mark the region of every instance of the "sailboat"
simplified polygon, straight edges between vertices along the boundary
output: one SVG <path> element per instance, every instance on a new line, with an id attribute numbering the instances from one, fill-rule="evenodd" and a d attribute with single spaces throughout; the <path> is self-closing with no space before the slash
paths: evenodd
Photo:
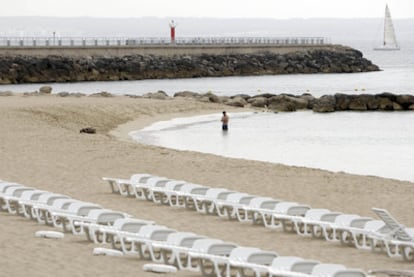
<path id="1" fill-rule="evenodd" d="M 383 44 L 379 47 L 373 49 L 376 50 L 400 50 L 400 48 L 398 44 L 396 39 L 395 32 L 393 24 L 391 17 L 390 11 L 388 7 L 388 5 L 387 4 L 385 10 L 384 27 Z"/>

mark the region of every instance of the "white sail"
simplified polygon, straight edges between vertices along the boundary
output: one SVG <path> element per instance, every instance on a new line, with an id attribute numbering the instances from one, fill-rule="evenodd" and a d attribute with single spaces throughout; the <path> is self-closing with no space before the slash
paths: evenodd
<path id="1" fill-rule="evenodd" d="M 384 32 L 383 43 L 381 47 L 374 49 L 377 50 L 399 50 L 399 47 L 396 38 L 395 32 L 388 5 L 386 5 L 385 11 L 384 28 Z"/>

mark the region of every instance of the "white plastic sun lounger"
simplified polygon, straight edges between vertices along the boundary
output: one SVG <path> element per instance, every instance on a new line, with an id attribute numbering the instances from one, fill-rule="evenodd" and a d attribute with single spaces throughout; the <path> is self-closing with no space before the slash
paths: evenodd
<path id="1" fill-rule="evenodd" d="M 170 234 L 178 231 L 168 228 L 164 226 L 156 225 L 146 225 L 141 227 L 138 233 L 135 234 L 127 233 L 122 234 L 120 237 L 131 243 L 131 248 L 128 253 L 126 249 L 123 249 L 123 252 L 129 254 L 133 253 L 138 255 L 141 259 L 148 259 L 154 261 L 154 262 L 165 263 L 163 259 L 165 257 L 161 254 L 161 250 L 153 244 L 156 242 L 165 242 Z"/>
<path id="2" fill-rule="evenodd" d="M 380 234 L 376 233 L 371 233 L 370 238 L 374 241 L 373 245 L 378 245 L 382 244 L 385 248 L 389 257 L 403 257 L 407 261 L 414 261 L 414 228 L 408 228 L 401 224 L 385 209 L 373 208 L 373 211 L 382 219 L 389 230 L 389 232 Z"/>
<path id="3" fill-rule="evenodd" d="M 128 179 L 115 178 L 105 177 L 102 178 L 103 180 L 108 182 L 110 186 L 113 193 L 119 193 L 120 195 L 127 196 L 131 196 L 137 194 L 134 190 L 134 185 L 135 185 L 140 182 L 145 180 L 148 178 L 153 176 L 149 174 L 134 174 Z"/>
<path id="4" fill-rule="evenodd" d="M 166 183 L 167 183 L 173 180 L 164 177 L 152 176 L 144 180 L 142 180 L 138 183 L 136 183 L 134 188 L 135 190 L 135 194 L 138 199 L 144 199 L 144 198 L 149 201 L 154 201 L 154 194 L 153 189 L 156 188 L 161 188 L 165 187 Z"/>
<path id="5" fill-rule="evenodd" d="M 281 201 L 275 205 L 273 209 L 264 209 L 259 213 L 262 215 L 262 219 L 266 227 L 274 229 L 277 229 L 282 227 L 284 231 L 294 231 L 295 226 L 293 220 L 297 217 L 303 217 L 310 208 L 310 206 L 301 204 L 294 202 L 289 202 Z"/>
<path id="6" fill-rule="evenodd" d="M 23 192 L 18 200 L 19 210 L 19 214 L 23 215 L 24 217 L 32 219 L 36 219 L 36 214 L 34 214 L 34 210 L 32 208 L 33 203 L 37 203 L 40 196 L 44 194 L 51 194 L 51 192 L 40 190 L 34 189 L 36 190 L 26 191 Z"/>
<path id="7" fill-rule="evenodd" d="M 2 181 L 0 184 L 0 197 L 1 197 L 4 191 L 9 187 L 17 186 L 21 187 L 23 186 L 24 188 L 24 185 L 18 183 Z"/>
<path id="8" fill-rule="evenodd" d="M 239 211 L 239 209 L 249 204 L 251 200 L 257 196 L 252 195 L 245 193 L 238 192 L 234 192 L 227 195 L 225 199 L 218 199 L 216 202 L 216 206 L 218 214 L 221 217 L 227 217 L 230 219 L 237 219 L 237 215 Z"/>
<path id="9" fill-rule="evenodd" d="M 153 247 L 156 247 L 160 249 L 160 252 L 163 257 L 163 262 L 167 264 L 176 266 L 177 268 L 181 270 L 183 269 L 191 271 L 200 271 L 200 267 L 196 260 L 195 262 L 189 254 L 189 252 L 193 246 L 194 242 L 201 239 L 206 239 L 206 237 L 189 232 L 175 232 L 168 235 L 165 242 L 157 242 L 153 243 Z"/>
<path id="10" fill-rule="evenodd" d="M 167 180 L 169 181 L 159 183 L 151 189 L 152 195 L 152 200 L 154 203 L 168 205 L 169 205 L 173 206 L 170 204 L 170 200 L 166 193 L 166 192 L 171 191 L 175 191 L 177 190 L 186 183 L 185 181 L 175 180 Z"/>
<path id="11" fill-rule="evenodd" d="M 17 214 L 19 211 L 18 198 L 19 200 L 23 192 L 28 191 L 32 191 L 35 189 L 30 187 L 15 185 L 8 185 L 10 186 L 5 186 L 3 187 L 3 191 L 0 195 L 0 210 L 6 211 L 11 214 Z"/>
<path id="12" fill-rule="evenodd" d="M 268 273 L 268 268 L 272 263 L 273 259 L 274 259 L 279 255 L 275 252 L 269 251 L 265 251 L 258 248 L 248 247 L 237 247 L 232 250 L 229 256 L 226 273 L 227 277 L 232 277 L 232 271 L 236 270 L 236 276 L 241 277 L 246 275 L 245 271 L 249 271 L 254 273 L 254 276 L 259 276 L 263 273 Z"/>
<path id="13" fill-rule="evenodd" d="M 185 183 L 182 185 L 175 185 L 174 189 L 172 190 L 167 190 L 167 188 L 163 191 L 168 200 L 168 203 L 173 207 L 182 207 L 182 208 L 186 207 L 191 208 L 193 204 L 192 202 L 191 195 L 193 190 L 205 190 L 209 188 L 198 184 L 189 183 Z"/>
<path id="14" fill-rule="evenodd" d="M 249 202 L 238 209 L 237 218 L 240 222 L 251 222 L 254 224 L 265 224 L 263 220 L 263 216 L 261 212 L 264 210 L 269 210 L 274 209 L 277 203 L 282 201 L 267 197 L 262 197 L 258 196 L 252 198 Z"/>
<path id="15" fill-rule="evenodd" d="M 304 276 L 307 276 L 311 274 L 314 267 L 321 262 L 314 260 L 309 260 L 298 257 L 292 256 L 279 256 L 273 260 L 268 270 L 270 277 L 275 276 L 284 276 L 288 274 L 292 274 L 292 272 L 297 273 Z"/>
<path id="16" fill-rule="evenodd" d="M 362 217 L 358 215 L 352 214 L 341 214 L 336 216 L 334 221 L 330 224 L 322 224 L 320 225 L 323 231 L 323 235 L 327 241 L 336 242 L 340 242 L 344 244 L 354 244 L 351 236 L 352 232 L 356 229 L 362 229 L 366 222 L 374 220 L 372 218 L 366 217 Z"/>
<path id="17" fill-rule="evenodd" d="M 217 201 L 223 200 L 224 199 L 230 194 L 234 193 L 234 192 L 224 188 L 205 188 L 204 193 L 200 193 L 199 195 L 197 191 L 192 191 L 191 193 L 191 197 L 194 203 L 195 207 L 197 211 L 202 213 L 211 214 L 216 213 L 218 216 L 219 212 L 217 210 Z"/>
<path id="18" fill-rule="evenodd" d="M 296 233 L 303 236 L 311 236 L 317 238 L 323 238 L 325 234 L 324 233 L 324 227 L 335 222 L 336 217 L 337 217 L 343 213 L 337 212 L 333 212 L 327 209 L 309 209 L 303 217 L 298 217 L 293 219 L 293 223 L 295 226 Z"/>
<path id="19" fill-rule="evenodd" d="M 202 272 L 203 276 L 224 276 L 227 270 L 228 258 L 232 250 L 238 246 L 234 243 L 224 242 L 220 240 L 207 238 L 208 239 L 201 239 L 194 242 L 189 254 L 193 260 L 198 260 L 201 272 Z"/>
<path id="20" fill-rule="evenodd" d="M 104 225 L 97 223 L 84 222 L 80 225 L 88 226 L 90 235 L 91 236 L 86 237 L 91 240 L 95 243 L 105 244 L 106 243 L 111 243 L 113 249 L 122 251 L 122 249 L 128 249 L 127 242 L 123 239 L 121 239 L 120 234 L 125 234 L 125 236 L 132 233 L 138 233 L 143 226 L 148 225 L 152 225 L 155 223 L 152 221 L 130 218 L 127 218 L 119 218 L 114 221 L 112 225 Z"/>
<path id="21" fill-rule="evenodd" d="M 112 225 L 116 219 L 121 218 L 125 218 L 130 217 L 128 214 L 107 209 L 91 209 L 87 216 L 83 216 L 77 215 L 72 212 L 51 212 L 53 217 L 58 217 L 58 219 L 63 225 L 63 230 L 66 232 L 71 232 L 75 235 L 79 235 L 86 234 L 89 241 L 94 241 L 93 237 L 97 228 L 90 227 L 87 223 L 91 223 L 103 225 Z"/>
<path id="22" fill-rule="evenodd" d="M 366 275 L 362 270 L 356 269 L 351 269 L 347 268 L 343 265 L 337 264 L 330 264 L 320 263 L 322 264 L 315 265 L 315 266 L 312 271 L 311 276 L 320 277 L 366 277 Z"/>
<path id="23" fill-rule="evenodd" d="M 54 202 L 59 199 L 69 199 L 70 197 L 65 195 L 48 192 L 32 194 L 28 193 L 23 195 L 19 201 L 19 205 L 26 211 L 25 214 L 29 214 L 32 219 L 36 220 L 40 223 L 45 224 L 52 224 L 52 222 L 48 222 L 45 214 L 43 211 L 49 208 L 51 208 Z M 27 199 L 27 196 L 30 196 L 30 200 Z"/>

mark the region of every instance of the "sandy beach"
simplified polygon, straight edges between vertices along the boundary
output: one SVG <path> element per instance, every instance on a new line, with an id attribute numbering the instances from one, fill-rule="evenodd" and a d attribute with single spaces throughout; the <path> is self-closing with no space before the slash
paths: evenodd
<path id="1" fill-rule="evenodd" d="M 363 176 L 239 159 L 233 159 L 187 151 L 180 151 L 135 143 L 128 138 L 128 132 L 145 126 L 155 121 L 198 114 L 219 113 L 224 109 L 229 110 L 228 106 L 193 101 L 188 99 L 156 100 L 121 96 L 105 98 L 101 97 L 57 97 L 53 95 L 33 96 L 16 95 L 0 97 L 0 179 L 19 183 L 37 188 L 67 195 L 77 199 L 96 203 L 108 208 L 129 213 L 137 218 L 146 219 L 182 231 L 188 231 L 240 244 L 275 251 L 281 255 L 294 255 L 364 269 L 413 269 L 414 264 L 388 258 L 384 253 L 373 253 L 320 240 L 300 237 L 295 235 L 248 224 L 243 224 L 200 214 L 184 209 L 175 209 L 112 194 L 108 185 L 101 178 L 105 176 L 127 178 L 135 173 L 145 173 L 193 182 L 214 187 L 221 187 L 249 193 L 308 204 L 315 208 L 322 208 L 372 217 L 376 217 L 370 208 L 375 207 L 386 208 L 401 222 L 408 226 L 414 226 L 414 209 L 412 202 L 414 191 L 414 183 L 368 176 Z M 123 258 L 92 256 L 94 246 L 83 238 L 67 234 L 63 240 L 46 240 L 33 237 L 36 231 L 52 229 L 21 217 L 0 213 L 0 276 L 61 276 L 65 277 L 84 276 L 156 276 L 141 269 L 146 262 L 133 257 Z M 80 134 L 79 130 L 85 127 L 95 127 L 98 134 Z M 195 273 L 180 272 L 181 276 L 201 276 Z M 233 108 L 230 112 L 246 110 Z"/>

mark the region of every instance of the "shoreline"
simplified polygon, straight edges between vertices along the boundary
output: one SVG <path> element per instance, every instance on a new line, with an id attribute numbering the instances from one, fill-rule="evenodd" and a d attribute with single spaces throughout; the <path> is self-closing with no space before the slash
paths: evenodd
<path id="1" fill-rule="evenodd" d="M 224 158 L 244 159 L 253 161 L 264 162 L 268 162 L 274 164 L 281 164 L 285 166 L 290 166 L 303 167 L 311 169 L 328 171 L 334 174 L 337 173 L 342 173 L 355 175 L 363 177 L 369 176 L 374 177 L 389 179 L 406 182 L 414 182 L 414 180 L 410 179 L 412 176 L 402 173 L 399 175 L 392 171 L 387 171 L 388 174 L 380 175 L 380 171 L 376 170 L 366 172 L 358 172 L 358 170 L 352 167 L 338 167 L 334 168 L 316 164 L 312 165 L 298 164 L 297 161 L 288 163 L 281 161 L 276 161 L 244 156 L 243 157 L 236 155 L 231 151 L 232 155 L 225 155 L 215 152 L 209 148 L 210 150 L 202 152 L 197 150 L 197 147 L 195 148 L 183 150 L 182 146 L 177 148 L 173 146 L 166 146 L 149 143 L 143 143 L 144 144 L 156 147 L 168 148 L 168 149 L 180 151 L 193 151 L 199 153 L 207 153 L 213 155 L 217 155 Z M 187 113 L 181 113 L 165 114 L 148 117 L 130 121 L 124 124 L 119 125 L 118 127 L 110 131 L 110 134 L 122 141 L 137 143 L 142 143 L 139 141 L 132 138 L 131 133 L 150 126 L 155 123 L 167 121 L 171 122 L 175 119 L 180 118 L 185 118 L 189 119 L 194 117 L 206 115 L 212 115 L 211 109 L 210 110 L 202 111 Z M 260 113 L 274 113 L 271 111 L 267 111 L 256 109 L 248 109 L 244 108 L 243 110 L 237 109 L 227 109 L 227 111 L 234 114 L 247 112 Z M 197 121 L 191 121 L 192 124 L 198 124 Z M 161 127 L 168 129 L 171 125 L 167 125 L 167 127 Z M 216 112 L 219 114 L 220 110 Z"/>
<path id="2" fill-rule="evenodd" d="M 306 204 L 316 208 L 321 207 L 336 211 L 374 217 L 371 207 L 387 208 L 402 224 L 414 226 L 412 199 L 414 192 L 414 183 L 382 178 L 330 172 L 322 170 L 223 157 L 189 151 L 181 151 L 119 140 L 110 132 L 118 127 L 119 133 L 125 133 L 128 126 L 137 126 L 173 115 L 197 114 L 201 111 L 220 112 L 228 107 L 220 104 L 204 103 L 188 99 L 162 100 L 121 97 L 64 98 L 46 95 L 42 96 L 22 96 L 0 97 L 0 108 L 2 112 L 0 119 L 0 147 L 2 155 L 0 166 L 0 179 L 62 194 L 81 200 L 99 204 L 107 208 L 128 213 L 137 218 L 154 221 L 180 231 L 187 231 L 244 245 L 275 251 L 281 255 L 292 255 L 364 269 L 412 269 L 412 264 L 389 258 L 384 254 L 376 254 L 326 242 L 322 240 L 302 238 L 294 234 L 259 227 L 249 224 L 241 224 L 200 214 L 184 209 L 175 209 L 132 198 L 124 198 L 111 193 L 108 184 L 102 181 L 102 177 L 114 177 L 127 178 L 135 173 L 145 173 L 193 182 L 212 187 L 223 187 L 233 190 Z M 64 277 L 92 274 L 107 277 L 121 274 L 127 277 L 139 275 L 153 276 L 140 268 L 148 261 L 131 258 L 95 257 L 91 253 L 95 245 L 85 242 L 85 238 L 67 234 L 63 240 L 44 240 L 34 238 L 34 231 L 51 229 L 32 221 L 0 212 L 0 244 L 3 248 L 0 254 L 0 266 L 6 275 L 21 277 L 28 275 L 36 277 L 54 275 L 58 272 Z M 90 126 L 97 128 L 97 134 L 80 134 L 79 129 Z M 181 272 L 181 276 L 195 276 L 195 273 Z M 21 266 L 22 259 L 26 261 L 26 266 Z"/>

